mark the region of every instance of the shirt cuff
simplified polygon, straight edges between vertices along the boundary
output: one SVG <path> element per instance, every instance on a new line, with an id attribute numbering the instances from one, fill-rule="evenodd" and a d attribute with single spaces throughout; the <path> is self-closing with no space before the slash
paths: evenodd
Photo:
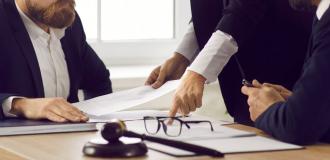
<path id="1" fill-rule="evenodd" d="M 22 97 L 12 96 L 8 98 L 2 103 L 3 112 L 6 117 L 16 117 L 18 116 L 10 112 L 12 107 L 12 103 L 15 98 L 24 98 Z"/>
<path id="2" fill-rule="evenodd" d="M 194 27 L 193 23 L 190 23 L 187 31 L 183 38 L 183 39 L 179 45 L 176 50 L 176 52 L 182 55 L 186 58 L 191 62 L 194 60 L 199 51 L 199 48 L 196 36 L 194 29 Z"/>
<path id="3" fill-rule="evenodd" d="M 228 62 L 231 56 L 237 52 L 238 51 L 238 47 L 236 42 L 233 38 L 233 37 L 219 30 L 215 32 L 214 32 L 202 51 L 201 51 L 188 69 L 188 70 L 193 71 L 201 75 L 205 78 L 207 79 L 206 83 L 210 83 L 216 81 L 218 76 L 224 67 Z"/>

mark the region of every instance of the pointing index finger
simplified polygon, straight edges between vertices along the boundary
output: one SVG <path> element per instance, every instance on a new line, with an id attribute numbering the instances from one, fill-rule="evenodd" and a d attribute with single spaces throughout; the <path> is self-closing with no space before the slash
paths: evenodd
<path id="1" fill-rule="evenodd" d="M 175 117 L 177 112 L 178 112 L 178 110 L 180 107 L 180 105 L 178 101 L 176 100 L 174 100 L 173 103 L 172 107 L 169 112 L 169 117 Z"/>

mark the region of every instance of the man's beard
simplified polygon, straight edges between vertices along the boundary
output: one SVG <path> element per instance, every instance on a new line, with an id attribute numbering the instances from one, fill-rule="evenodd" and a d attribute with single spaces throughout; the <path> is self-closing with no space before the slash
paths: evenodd
<path id="1" fill-rule="evenodd" d="M 309 11 L 314 9 L 316 7 L 313 4 L 313 0 L 289 0 L 289 2 L 292 8 L 296 10 L 305 11 Z"/>
<path id="2" fill-rule="evenodd" d="M 75 9 L 74 11 L 75 5 L 75 0 L 59 0 L 55 2 L 48 7 L 44 9 L 43 8 L 39 8 L 36 4 L 32 4 L 30 0 L 26 0 L 26 4 L 28 9 L 28 11 L 32 19 L 53 28 L 64 28 L 70 26 L 74 22 L 75 16 Z"/>

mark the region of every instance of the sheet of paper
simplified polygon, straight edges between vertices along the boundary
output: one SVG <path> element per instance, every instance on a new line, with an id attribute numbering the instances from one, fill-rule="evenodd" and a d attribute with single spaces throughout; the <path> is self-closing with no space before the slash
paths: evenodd
<path id="1" fill-rule="evenodd" d="M 268 151 L 282 150 L 297 149 L 301 149 L 304 147 L 296 145 L 287 143 L 286 143 L 272 139 L 259 136 L 256 136 L 252 137 L 245 137 L 237 138 L 225 139 L 221 139 L 210 141 L 211 140 L 190 141 L 190 143 L 191 143 L 211 148 L 216 149 L 224 153 L 230 153 L 247 152 Z"/>
<path id="2" fill-rule="evenodd" d="M 106 115 L 98 116 L 92 116 L 94 115 L 89 116 L 89 122 L 98 122 L 96 123 L 108 122 L 112 119 L 119 119 L 125 121 L 142 120 L 144 116 L 167 116 L 169 112 L 165 111 L 147 110 L 136 110 L 134 111 L 123 111 L 111 113 Z"/>
<path id="3" fill-rule="evenodd" d="M 255 133 L 238 130 L 230 128 L 223 126 L 222 125 L 221 121 L 211 121 L 214 129 L 212 132 L 209 123 L 189 124 L 190 128 L 189 130 L 186 126 L 182 126 L 182 131 L 180 136 L 176 137 L 170 137 L 166 135 L 162 127 L 160 129 L 158 133 L 154 135 L 150 134 L 148 135 L 153 136 L 154 136 L 171 139 L 180 140 L 196 140 L 211 139 L 215 139 L 233 137 L 240 137 L 253 136 L 257 135 Z M 140 120 L 136 121 L 129 121 L 125 122 L 128 130 L 134 131 L 134 132 L 147 134 L 143 120 Z M 193 118 L 195 117 L 193 116 L 185 118 L 180 118 L 185 121 L 198 120 L 208 120 L 206 119 Z"/>
<path id="4" fill-rule="evenodd" d="M 174 81 L 170 81 L 166 83 L 158 89 L 154 89 L 150 86 L 144 86 L 128 90 L 118 92 L 98 97 L 88 100 L 72 104 L 86 113 L 90 115 L 100 116 L 109 114 L 115 112 L 120 111 L 134 107 L 148 102 L 162 96 L 175 90 L 179 84 L 179 80 Z"/>
<path id="5" fill-rule="evenodd" d="M 224 126 L 227 122 L 212 119 L 204 116 L 196 115 L 190 115 L 189 117 L 179 118 L 184 121 L 203 120 L 209 120 L 212 124 L 214 128 L 213 133 L 210 129 L 210 125 L 208 123 L 190 124 L 190 129 L 184 126 L 183 126 L 181 135 L 178 137 L 170 137 L 165 134 L 162 127 L 160 129 L 158 133 L 154 135 L 149 134 L 151 136 L 161 137 L 169 139 L 180 140 L 218 150 L 224 153 L 256 152 L 263 151 L 290 150 L 295 149 L 299 149 L 303 148 L 303 147 L 286 143 L 271 139 L 258 136 L 257 137 L 255 133 L 234 129 Z M 116 118 L 124 120 L 128 130 L 129 130 L 143 134 L 148 134 L 145 129 L 144 121 L 142 120 L 144 116 L 167 116 L 168 111 L 144 110 L 137 110 L 135 111 L 124 111 L 112 113 L 107 115 L 90 117 L 91 122 L 106 122 L 111 119 Z M 193 155 L 193 153 L 162 145 L 154 143 L 147 142 L 148 147 L 178 156 L 186 156 Z M 98 129 L 102 128 L 102 124 L 98 124 Z"/>
<path id="6" fill-rule="evenodd" d="M 214 149 L 226 154 L 233 153 L 257 152 L 264 151 L 276 151 L 285 150 L 304 149 L 302 148 L 304 147 L 287 143 L 286 143 L 272 139 L 258 136 L 254 136 L 250 137 L 245 137 L 227 138 L 207 140 L 202 140 L 186 141 L 186 142 L 206 147 Z M 148 147 L 167 153 L 169 153 L 176 156 L 189 156 L 194 155 L 194 153 L 182 150 L 176 148 L 170 147 L 155 143 L 147 143 Z"/>
<path id="7" fill-rule="evenodd" d="M 126 121 L 139 120 L 143 119 L 144 116 L 154 116 L 152 117 L 161 116 L 168 116 L 168 112 L 170 111 L 156 110 L 131 110 L 127 111 L 121 111 L 110 113 L 105 115 L 97 116 L 93 115 L 89 115 L 89 122 L 96 123 L 108 122 L 109 121 L 112 119 L 118 119 Z M 194 113 L 185 118 L 185 120 L 205 120 L 203 119 L 209 120 L 213 123 L 216 123 L 222 125 L 231 124 L 234 122 L 223 121 L 214 119 L 196 114 L 194 114 Z M 178 113 L 177 116 L 180 116 Z"/>
<path id="8" fill-rule="evenodd" d="M 212 133 L 211 128 L 209 123 L 189 124 L 190 128 L 189 130 L 186 126 L 183 126 L 181 134 L 179 137 L 170 137 L 165 134 L 162 127 L 161 127 L 159 131 L 156 135 L 151 135 L 154 136 L 179 140 L 214 139 L 222 138 L 235 137 L 255 136 L 255 133 L 243 131 L 226 127 L 221 125 L 228 124 L 225 122 L 198 115 L 189 115 L 188 117 L 180 118 L 181 120 L 186 121 L 196 121 L 207 120 L 211 122 L 214 129 Z M 110 114 L 102 116 L 94 116 L 90 117 L 90 122 L 97 122 L 101 123 L 106 122 L 114 118 L 124 120 L 128 130 L 134 131 L 143 134 L 149 134 L 146 132 L 145 125 L 143 119 L 144 116 L 168 116 L 168 111 L 144 110 L 137 110 L 135 111 L 125 111 L 117 112 Z M 97 127 L 102 128 L 102 124 Z"/>

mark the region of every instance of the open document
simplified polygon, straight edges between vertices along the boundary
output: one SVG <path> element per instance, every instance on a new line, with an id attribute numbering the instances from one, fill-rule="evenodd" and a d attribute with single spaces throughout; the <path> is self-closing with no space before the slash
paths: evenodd
<path id="1" fill-rule="evenodd" d="M 99 116 L 106 115 L 119 111 L 127 109 L 143 104 L 160 97 L 170 92 L 175 90 L 179 84 L 179 80 L 174 81 L 170 81 L 166 83 L 158 89 L 154 89 L 150 86 L 143 86 L 136 88 L 128 90 L 118 92 L 98 97 L 88 100 L 72 104 L 89 115 Z"/>

